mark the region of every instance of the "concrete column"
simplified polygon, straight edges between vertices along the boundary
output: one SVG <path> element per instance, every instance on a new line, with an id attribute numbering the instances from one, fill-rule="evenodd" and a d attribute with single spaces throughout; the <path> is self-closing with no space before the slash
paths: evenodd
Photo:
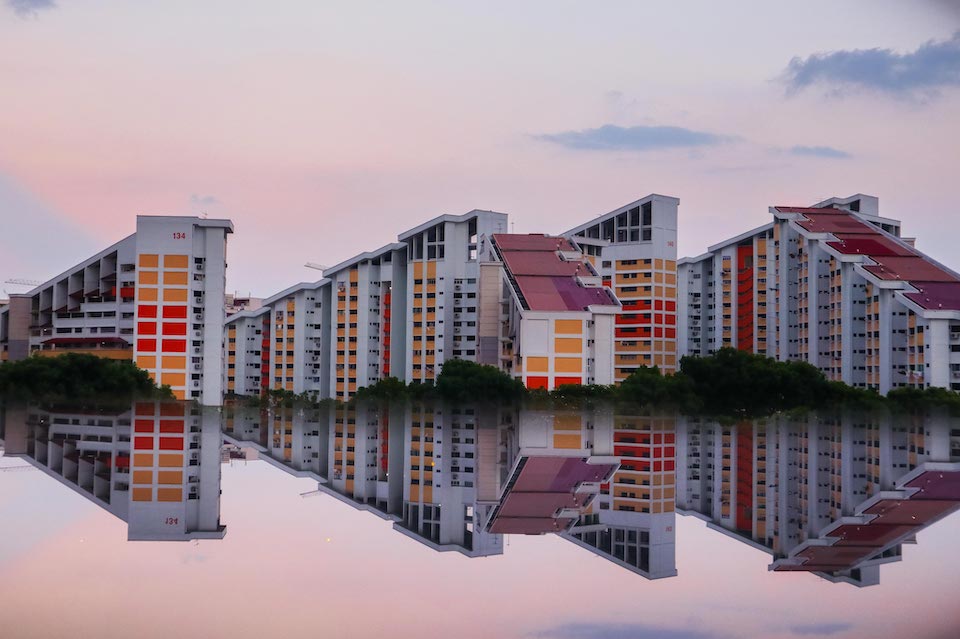
<path id="1" fill-rule="evenodd" d="M 879 347 L 880 351 L 879 356 L 880 376 L 879 391 L 883 396 L 891 390 L 893 370 L 892 366 L 893 358 L 893 292 L 888 289 L 879 289 Z"/>
<path id="2" fill-rule="evenodd" d="M 950 388 L 950 331 L 949 327 L 950 323 L 948 319 L 938 318 L 928 320 L 924 335 L 924 381 L 926 386 L 931 387 Z"/>

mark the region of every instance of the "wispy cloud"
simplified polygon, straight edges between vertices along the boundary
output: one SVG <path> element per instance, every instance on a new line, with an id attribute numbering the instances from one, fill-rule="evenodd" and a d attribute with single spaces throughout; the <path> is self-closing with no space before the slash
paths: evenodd
<path id="1" fill-rule="evenodd" d="M 935 94 L 939 89 L 960 86 L 960 30 L 949 39 L 942 41 L 929 41 L 912 52 L 898 53 L 890 49 L 844 50 L 814 54 L 804 59 L 796 57 L 790 61 L 783 75 L 789 95 L 815 85 L 830 87 L 836 95 L 849 90 L 871 90 L 903 97 L 915 97 Z"/>
<path id="2" fill-rule="evenodd" d="M 20 17 L 28 17 L 36 15 L 39 11 L 44 10 L 52 9 L 57 6 L 55 0 L 6 0 L 6 4 Z"/>
<path id="3" fill-rule="evenodd" d="M 537 135 L 537 139 L 557 144 L 573 150 L 644 151 L 661 149 L 698 147 L 715 145 L 730 141 L 734 138 L 673 126 L 642 126 L 624 127 L 608 124 L 596 128 Z"/>
<path id="4" fill-rule="evenodd" d="M 850 630 L 854 627 L 854 624 L 847 622 L 825 622 L 823 623 L 803 624 L 791 626 L 789 629 L 792 634 L 804 636 L 829 636 Z"/>
<path id="5" fill-rule="evenodd" d="M 568 623 L 535 633 L 531 636 L 544 638 L 559 639 L 718 639 L 722 635 L 693 629 L 674 629 L 651 625 L 639 624 L 593 623 Z"/>
<path id="6" fill-rule="evenodd" d="M 793 155 L 835 159 L 844 159 L 852 157 L 848 152 L 827 146 L 794 146 L 789 149 L 789 153 Z"/>
<path id="7" fill-rule="evenodd" d="M 219 204 L 220 202 L 218 198 L 212 195 L 205 195 L 191 194 L 190 199 L 190 203 L 194 206 L 214 206 Z"/>

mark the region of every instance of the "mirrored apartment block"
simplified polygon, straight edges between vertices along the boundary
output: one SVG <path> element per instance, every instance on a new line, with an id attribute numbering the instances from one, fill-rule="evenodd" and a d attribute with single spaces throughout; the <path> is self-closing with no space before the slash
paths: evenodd
<path id="1" fill-rule="evenodd" d="M 1 407 L 5 455 L 21 458 L 50 477 L 127 523 L 128 540 L 175 541 L 223 538 L 227 528 L 220 523 L 220 443 L 222 438 L 220 416 L 216 409 L 202 408 L 191 402 L 139 402 L 127 410 L 106 412 L 47 410 L 34 407 Z"/>
<path id="2" fill-rule="evenodd" d="M 812 415 L 804 418 L 775 417 L 726 425 L 694 418 L 681 418 L 677 428 L 677 512 L 706 520 L 709 527 L 771 555 L 770 570 L 812 572 L 827 580 L 863 586 L 879 583 L 880 565 L 901 560 L 903 545 L 915 543 L 917 533 L 960 508 L 960 438 L 955 419 L 877 415 L 825 417 Z"/>
<path id="3" fill-rule="evenodd" d="M 264 300 L 261 309 L 241 311 L 226 318 L 223 383 L 227 395 L 258 395 L 274 389 L 347 400 L 361 388 L 392 376 L 408 383 L 434 381 L 445 361 L 459 359 L 497 366 L 532 387 L 552 389 L 561 384 L 616 383 L 638 367 L 656 365 L 669 372 L 676 368 L 676 226 L 678 199 L 652 194 L 560 236 L 509 234 L 506 214 L 477 209 L 461 215 L 442 215 L 398 235 L 398 241 L 324 269 L 322 280 L 292 286 Z"/>
<path id="4" fill-rule="evenodd" d="M 674 497 L 674 420 L 569 411 L 558 413 L 486 407 L 415 404 L 361 404 L 304 410 L 283 408 L 268 412 L 227 409 L 223 433 L 229 444 L 258 450 L 259 458 L 290 474 L 315 480 L 318 488 L 302 496 L 326 495 L 392 523 L 393 530 L 438 552 L 455 552 L 474 558 L 504 553 L 504 534 L 552 534 L 649 579 L 675 576 Z"/>
<path id="5" fill-rule="evenodd" d="M 773 222 L 711 247 L 705 255 L 679 260 L 678 271 L 681 307 L 679 355 L 704 356 L 726 346 L 786 360 L 806 361 L 823 371 L 830 379 L 884 393 L 899 387 L 960 389 L 960 275 L 916 249 L 914 239 L 901 237 L 901 221 L 880 216 L 878 198 L 860 194 L 844 198 L 832 198 L 808 207 L 771 206 Z"/>
<path id="6" fill-rule="evenodd" d="M 146 369 L 158 384 L 169 385 L 177 399 L 193 399 L 205 404 L 220 404 L 222 399 L 225 270 L 227 236 L 234 231 L 231 221 L 186 217 L 138 216 L 135 233 L 24 294 L 11 295 L 7 306 L 0 308 L 0 360 L 19 360 L 31 356 L 54 356 L 69 352 L 93 354 L 102 357 L 133 360 L 140 368 Z"/>

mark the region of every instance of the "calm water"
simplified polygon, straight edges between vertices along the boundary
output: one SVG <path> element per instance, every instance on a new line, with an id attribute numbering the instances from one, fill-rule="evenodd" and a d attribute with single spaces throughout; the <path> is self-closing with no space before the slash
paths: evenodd
<path id="1" fill-rule="evenodd" d="M 960 635 L 960 514 L 960 423 L 945 417 L 816 416 L 724 423 L 684 417 L 624 415 L 607 409 L 552 411 L 439 406 L 364 406 L 348 409 L 198 410 L 176 404 L 139 404 L 127 410 L 98 413 L 13 407 L 2 412 L 0 474 L 0 637 L 330 636 L 335 637 L 667 637 L 954 637 Z"/>

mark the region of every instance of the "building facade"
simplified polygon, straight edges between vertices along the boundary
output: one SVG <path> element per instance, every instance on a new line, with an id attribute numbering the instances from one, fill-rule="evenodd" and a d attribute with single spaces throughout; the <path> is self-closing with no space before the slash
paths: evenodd
<path id="1" fill-rule="evenodd" d="M 12 295 L 8 306 L 0 312 L 0 357 L 14 361 L 30 356 L 53 356 L 68 352 L 90 353 L 103 357 L 132 360 L 159 384 L 170 386 L 177 399 L 194 399 L 206 404 L 219 404 L 222 398 L 225 270 L 227 234 L 234 232 L 231 221 L 187 217 L 137 216 L 137 232 L 22 295 Z"/>
<path id="2" fill-rule="evenodd" d="M 726 346 L 790 361 L 808 361 L 833 380 L 886 393 L 898 387 L 960 389 L 960 275 L 916 249 L 913 240 L 900 237 L 900 221 L 879 216 L 878 198 L 859 194 L 845 198 L 832 198 L 809 207 L 770 207 L 774 222 L 712 247 L 704 255 L 679 261 L 678 273 L 684 312 L 680 320 L 679 355 L 704 356 Z"/>

